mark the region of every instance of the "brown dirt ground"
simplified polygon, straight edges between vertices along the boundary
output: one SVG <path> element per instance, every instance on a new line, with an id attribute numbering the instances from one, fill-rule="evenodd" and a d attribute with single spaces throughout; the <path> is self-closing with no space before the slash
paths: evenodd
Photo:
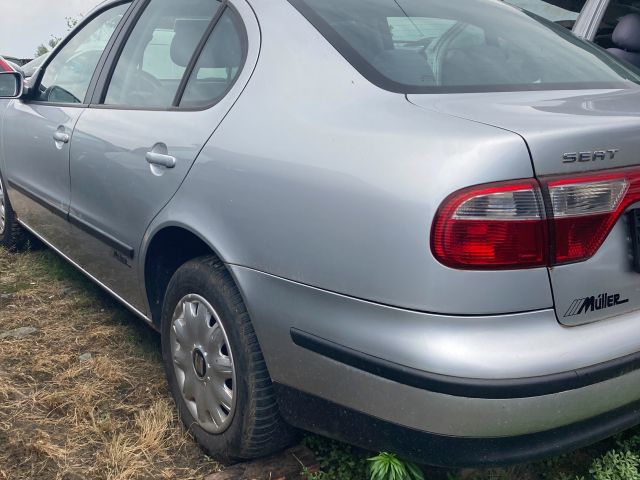
<path id="1" fill-rule="evenodd" d="M 38 332 L 21 340 L 0 339 L 0 480 L 42 479 L 70 480 L 89 479 L 126 480 L 133 479 L 197 479 L 220 468 L 214 461 L 206 457 L 182 427 L 168 393 L 162 367 L 158 335 L 102 293 L 49 250 L 13 254 L 0 250 L 0 333 L 20 327 L 36 327 Z M 79 357 L 87 352 L 93 356 L 91 360 L 82 363 Z"/>

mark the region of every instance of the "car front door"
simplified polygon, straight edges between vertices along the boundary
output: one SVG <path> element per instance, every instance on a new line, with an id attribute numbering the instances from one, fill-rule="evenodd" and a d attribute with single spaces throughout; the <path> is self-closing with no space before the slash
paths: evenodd
<path id="1" fill-rule="evenodd" d="M 65 40 L 64 44 L 53 54 L 36 80 L 33 93 L 24 99 L 12 101 L 8 106 L 3 119 L 0 141 L 4 161 L 3 170 L 13 206 L 23 224 L 65 253 L 69 228 L 66 218 L 70 202 L 69 147 L 76 122 L 86 108 L 91 82 L 101 58 L 131 2 L 120 2 L 110 4 L 92 13 L 78 30 Z"/>
<path id="2" fill-rule="evenodd" d="M 236 7 L 225 1 L 211 0 L 190 0 L 188 9 L 174 0 L 153 0 L 139 3 L 139 9 L 123 32 L 124 44 L 116 49 L 96 90 L 93 103 L 77 123 L 72 146 L 70 166 L 72 192 L 69 218 L 73 229 L 74 257 L 78 263 L 139 312 L 146 315 L 148 305 L 139 281 L 142 267 L 138 255 L 145 232 L 152 220 L 175 194 L 202 148 L 239 96 L 253 69 L 246 65 L 257 61 L 257 47 L 249 50 L 248 33 L 258 36 L 258 26 L 249 6 L 241 1 Z"/>

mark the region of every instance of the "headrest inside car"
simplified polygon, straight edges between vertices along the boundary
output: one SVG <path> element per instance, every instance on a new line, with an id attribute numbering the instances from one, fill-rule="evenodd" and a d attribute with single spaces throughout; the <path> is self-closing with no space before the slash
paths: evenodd
<path id="1" fill-rule="evenodd" d="M 217 24 L 207 46 L 202 53 L 198 64 L 198 68 L 239 68 L 242 61 L 242 42 L 237 29 L 232 20 L 229 16 L 223 16 Z M 177 20 L 175 26 L 175 34 L 171 47 L 171 57 L 174 63 L 180 66 L 186 67 L 210 22 L 206 20 Z"/>
<path id="2" fill-rule="evenodd" d="M 176 20 L 174 29 L 175 34 L 171 44 L 171 59 L 177 65 L 183 67 L 187 67 L 196 48 L 203 36 L 210 22 L 208 19 L 181 19 Z"/>
<path id="3" fill-rule="evenodd" d="M 613 33 L 612 38 L 613 43 L 618 47 L 624 50 L 635 52 L 640 52 L 640 15 L 634 13 L 625 16 L 620 20 Z"/>
<path id="4" fill-rule="evenodd" d="M 225 15 L 220 20 L 213 32 L 212 37 L 207 47 L 203 52 L 198 64 L 199 68 L 235 68 L 240 67 L 243 59 L 242 42 L 237 29 L 230 16 Z"/>

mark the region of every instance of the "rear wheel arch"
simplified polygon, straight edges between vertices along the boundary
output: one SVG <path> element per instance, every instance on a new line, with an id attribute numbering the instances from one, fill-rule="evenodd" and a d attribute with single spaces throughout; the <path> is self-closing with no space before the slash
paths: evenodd
<path id="1" fill-rule="evenodd" d="M 224 260 L 220 253 L 200 236 L 191 230 L 181 226 L 166 226 L 153 233 L 144 251 L 144 284 L 152 321 L 156 328 L 160 327 L 163 302 L 166 291 L 173 274 L 183 265 L 196 258 L 208 255 L 213 255 L 223 262 Z"/>

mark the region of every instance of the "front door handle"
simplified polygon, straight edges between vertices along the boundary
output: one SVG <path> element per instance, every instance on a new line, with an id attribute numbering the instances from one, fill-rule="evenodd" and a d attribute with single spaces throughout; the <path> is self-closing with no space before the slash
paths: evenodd
<path id="1" fill-rule="evenodd" d="M 64 143 L 69 143 L 70 139 L 70 135 L 66 133 L 60 131 L 56 131 L 53 135 L 53 139 L 57 142 Z"/>
<path id="2" fill-rule="evenodd" d="M 152 152 L 148 152 L 146 155 L 146 159 L 149 164 L 153 165 L 160 166 L 170 169 L 175 167 L 177 162 L 175 157 L 168 155 Z"/>

